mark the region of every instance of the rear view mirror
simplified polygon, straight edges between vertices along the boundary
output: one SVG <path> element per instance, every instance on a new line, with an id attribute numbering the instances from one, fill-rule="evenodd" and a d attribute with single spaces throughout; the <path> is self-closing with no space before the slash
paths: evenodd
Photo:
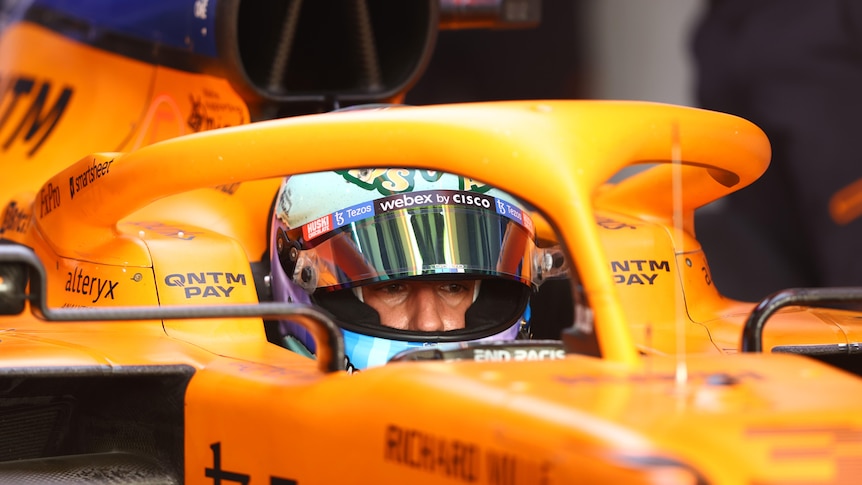
<path id="1" fill-rule="evenodd" d="M 26 288 L 29 280 L 28 273 L 25 264 L 5 261 L 0 261 L 0 315 L 15 315 L 20 314 L 24 311 L 26 299 Z"/>

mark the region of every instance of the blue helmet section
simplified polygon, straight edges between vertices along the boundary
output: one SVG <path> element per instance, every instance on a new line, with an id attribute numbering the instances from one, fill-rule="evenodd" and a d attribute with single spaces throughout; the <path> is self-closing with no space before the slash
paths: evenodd
<path id="1" fill-rule="evenodd" d="M 481 342 L 510 341 L 518 339 L 522 327 L 526 327 L 529 317 L 529 310 L 523 317 L 509 327 L 500 332 L 483 338 L 455 343 L 437 343 L 404 341 L 388 339 L 362 334 L 348 330 L 342 329 L 345 346 L 345 353 L 348 359 L 347 366 L 348 370 L 353 372 L 385 364 L 395 355 L 404 351 L 411 349 L 432 346 L 455 346 L 470 342 Z"/>
<path id="2" fill-rule="evenodd" d="M 215 23 L 217 0 L 178 1 L 174 0 L 119 1 L 111 0 L 26 0 L 8 3 L 6 8 L 11 18 L 26 18 L 27 13 L 40 10 L 53 12 L 68 18 L 80 20 L 85 29 L 70 29 L 63 34 L 73 36 L 77 33 L 82 41 L 89 41 L 88 36 L 111 33 L 147 42 L 214 58 L 217 54 L 215 35 Z"/>

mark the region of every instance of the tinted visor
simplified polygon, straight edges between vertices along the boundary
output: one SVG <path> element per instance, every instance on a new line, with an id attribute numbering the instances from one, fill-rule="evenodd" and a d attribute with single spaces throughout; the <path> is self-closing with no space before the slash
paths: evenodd
<path id="1" fill-rule="evenodd" d="M 425 276 L 452 279 L 460 276 L 474 278 L 502 276 L 535 286 L 533 265 L 537 252 L 534 240 L 532 223 L 528 215 L 517 207 L 501 199 L 477 193 L 456 191 L 427 191 L 388 197 L 333 213 L 302 226 L 302 234 L 299 238 L 299 251 L 294 271 L 294 281 L 310 291 L 321 288 L 337 289 L 414 276 Z"/>

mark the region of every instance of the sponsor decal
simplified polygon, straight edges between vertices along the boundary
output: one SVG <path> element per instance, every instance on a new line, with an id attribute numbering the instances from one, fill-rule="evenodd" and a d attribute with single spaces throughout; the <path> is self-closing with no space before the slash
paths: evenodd
<path id="1" fill-rule="evenodd" d="M 330 214 L 314 220 L 309 223 L 305 224 L 302 228 L 304 239 L 307 241 L 332 230 L 332 222 L 333 216 Z"/>
<path id="2" fill-rule="evenodd" d="M 466 266 L 462 264 L 432 264 L 428 265 L 428 269 L 432 271 L 437 274 L 444 273 L 466 273 Z"/>
<path id="3" fill-rule="evenodd" d="M 548 484 L 551 470 L 550 464 L 520 457 L 513 454 L 491 449 L 482 449 L 479 445 L 464 440 L 444 437 L 416 429 L 406 428 L 395 425 L 387 425 L 384 434 L 384 460 L 402 466 L 466 483 L 487 483 L 493 485 L 538 484 Z"/>
<path id="4" fill-rule="evenodd" d="M 76 267 L 72 272 L 68 272 L 68 278 L 64 288 L 66 292 L 80 294 L 92 297 L 91 303 L 96 303 L 103 299 L 115 299 L 114 291 L 118 286 L 119 282 L 108 279 L 104 279 L 87 274 L 81 269 Z"/>
<path id="5" fill-rule="evenodd" d="M 602 217 L 600 216 L 596 218 L 597 224 L 601 227 L 605 229 L 611 230 L 630 229 L 637 229 L 636 226 L 617 221 L 607 217 Z"/>
<path id="6" fill-rule="evenodd" d="M 390 424 L 385 431 L 384 460 L 469 483 L 473 483 L 479 480 L 481 463 L 480 450 L 478 445 L 460 440 L 442 437 L 414 429 L 403 428 Z"/>
<path id="7" fill-rule="evenodd" d="M 478 193 L 448 190 L 434 190 L 407 193 L 394 195 L 355 205 L 314 220 L 302 226 L 304 240 L 308 241 L 340 227 L 380 214 L 396 210 L 430 206 L 451 206 L 472 207 L 489 210 L 493 210 L 498 214 L 515 221 L 527 229 L 530 234 L 534 234 L 534 224 L 528 213 L 507 201 L 483 194 Z"/>
<path id="8" fill-rule="evenodd" d="M 615 283 L 629 285 L 653 285 L 661 272 L 670 272 L 670 266 L 668 261 L 646 260 L 629 260 L 627 261 L 611 261 L 611 266 Z"/>
<path id="9" fill-rule="evenodd" d="M 215 485 L 221 485 L 227 483 L 233 483 L 247 485 L 251 483 L 252 475 L 237 471 L 233 471 L 223 468 L 222 461 L 222 457 L 221 442 L 216 442 L 209 445 L 213 458 L 212 466 L 204 468 L 204 474 L 206 478 L 211 479 L 211 483 Z M 298 485 L 298 481 L 293 479 L 288 479 L 270 475 L 268 483 L 271 485 Z"/>
<path id="10" fill-rule="evenodd" d="M 241 184 L 240 182 L 234 182 L 236 183 L 218 185 L 213 188 L 221 192 L 229 195 L 233 195 L 237 191 Z"/>
<path id="11" fill-rule="evenodd" d="M 446 190 L 412 192 L 408 194 L 400 194 L 382 198 L 374 201 L 375 213 L 382 213 L 394 210 L 416 207 L 436 205 L 447 205 L 477 207 L 491 210 L 495 205 L 495 198 L 483 194 Z"/>
<path id="12" fill-rule="evenodd" d="M 111 165 L 114 161 L 113 159 L 99 164 L 94 157 L 91 165 L 81 173 L 77 175 L 70 176 L 69 180 L 70 196 L 72 199 L 78 193 L 102 177 L 108 175 Z"/>
<path id="13" fill-rule="evenodd" d="M 497 213 L 516 221 L 526 228 L 531 235 L 535 233 L 535 228 L 531 217 L 526 212 L 504 200 L 497 198 L 496 201 L 496 207 Z"/>
<path id="14" fill-rule="evenodd" d="M 243 107 L 235 103 L 223 101 L 219 93 L 209 89 L 204 89 L 201 95 L 188 95 L 191 106 L 191 111 L 186 122 L 191 131 L 197 132 L 226 127 L 241 125 L 247 123 Z M 207 3 L 204 2 L 204 9 Z"/>
<path id="15" fill-rule="evenodd" d="M 375 214 L 374 206 L 372 202 L 366 202 L 349 207 L 341 211 L 337 211 L 332 214 L 334 223 L 337 228 L 371 216 Z"/>
<path id="16" fill-rule="evenodd" d="M 31 77 L 0 74 L 0 126 L 0 146 L 4 152 L 17 144 L 29 145 L 28 157 L 32 157 L 42 146 L 59 124 L 68 107 L 73 95 L 73 89 L 67 86 L 59 87 L 53 85 L 51 81 L 35 79 Z"/>
<path id="17" fill-rule="evenodd" d="M 494 204 L 494 198 L 478 194 L 462 193 L 455 193 L 451 195 L 453 205 L 475 206 L 490 209 Z"/>
<path id="18" fill-rule="evenodd" d="M 51 183 L 49 183 L 42 187 L 39 194 L 40 204 L 40 217 L 44 217 L 46 216 L 55 209 L 59 208 L 61 204 L 61 200 L 60 189 Z"/>
<path id="19" fill-rule="evenodd" d="M 210 0 L 195 0 L 194 2 L 193 9 L 194 17 L 199 19 L 206 20 L 207 18 L 207 8 Z"/>
<path id="20" fill-rule="evenodd" d="M 228 272 L 191 272 L 189 273 L 176 273 L 167 275 L 164 279 L 165 284 L 170 287 L 183 287 L 186 299 L 198 297 L 203 298 L 230 298 L 232 292 L 237 285 L 243 286 L 247 286 L 246 275 L 241 273 L 237 274 Z"/>
<path id="21" fill-rule="evenodd" d="M 527 229 L 530 234 L 534 234 L 534 225 L 528 213 L 507 201 L 483 194 L 450 190 L 435 190 L 414 192 L 394 195 L 355 205 L 314 220 L 302 226 L 304 240 L 308 241 L 340 227 L 380 214 L 396 210 L 430 206 L 451 206 L 472 207 L 489 210 L 493 210 L 498 214 L 515 221 Z"/>
<path id="22" fill-rule="evenodd" d="M 15 232 L 21 234 L 25 233 L 29 227 L 31 218 L 29 212 L 21 209 L 15 201 L 11 201 L 7 206 L 2 219 L 2 224 L 0 224 L 0 234 L 4 234 L 6 231 Z"/>
<path id="23" fill-rule="evenodd" d="M 436 203 L 445 203 L 445 199 L 438 195 L 442 199 L 438 202 L 434 197 L 433 193 L 412 193 L 409 195 L 403 194 L 379 199 L 374 202 L 376 208 L 376 212 L 380 213 L 405 208 L 432 205 Z"/>
<path id="24" fill-rule="evenodd" d="M 565 350 L 552 348 L 517 348 L 513 349 L 474 349 L 474 360 L 479 361 L 528 361 L 565 359 Z"/>

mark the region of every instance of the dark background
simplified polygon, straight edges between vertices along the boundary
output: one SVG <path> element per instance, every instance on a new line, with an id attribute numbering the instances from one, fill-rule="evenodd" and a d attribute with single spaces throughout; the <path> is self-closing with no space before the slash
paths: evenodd
<path id="1" fill-rule="evenodd" d="M 444 30 L 439 32 L 437 45 L 424 74 L 406 97 L 406 104 L 425 104 L 516 99 L 584 98 L 584 56 L 582 52 L 585 41 L 578 26 L 582 16 L 580 2 L 572 0 L 545 0 L 542 4 L 542 18 L 538 27 L 524 29 L 500 30 Z"/>

